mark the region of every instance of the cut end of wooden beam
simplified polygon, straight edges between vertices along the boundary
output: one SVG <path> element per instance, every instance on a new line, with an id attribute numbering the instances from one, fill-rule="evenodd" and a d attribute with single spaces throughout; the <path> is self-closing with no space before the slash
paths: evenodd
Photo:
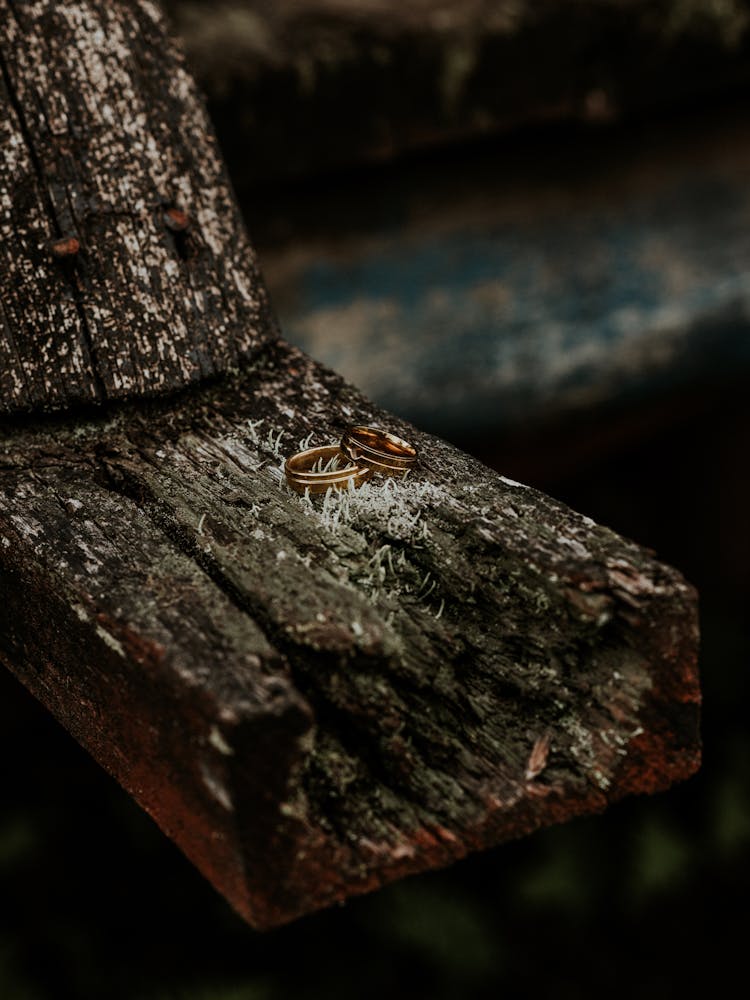
<path id="1" fill-rule="evenodd" d="M 455 692 L 439 691 L 437 668 L 426 692 L 393 723 L 375 693 L 367 710 L 381 713 L 377 749 L 363 746 L 356 752 L 340 738 L 342 728 L 322 716 L 313 718 L 314 727 L 298 764 L 300 776 L 289 783 L 295 794 L 280 804 L 273 849 L 248 868 L 248 899 L 232 901 L 241 914 L 256 927 L 269 928 L 410 874 L 446 866 L 469 854 L 580 815 L 595 813 L 627 795 L 660 792 L 695 773 L 700 764 L 699 710 L 700 698 L 694 649 L 689 649 L 697 633 L 694 595 L 673 577 L 675 605 L 653 607 L 653 578 L 647 569 L 625 599 L 628 630 L 642 628 L 655 612 L 677 641 L 655 644 L 648 652 L 637 644 L 605 653 L 606 665 L 583 656 L 574 665 L 576 696 L 564 707 L 527 691 L 525 709 L 514 699 L 513 718 L 509 723 L 509 691 L 502 670 L 483 687 L 481 721 L 466 719 L 466 705 L 457 713 Z M 445 726 L 420 760 L 415 716 L 427 701 Z M 467 733 L 484 722 L 480 751 Z M 617 583 L 597 595 L 621 600 Z M 638 603 L 639 621 L 630 613 Z M 471 687 L 461 693 L 469 700 Z"/>
<path id="2" fill-rule="evenodd" d="M 257 928 L 273 927 L 404 875 L 433 868 L 548 824 L 598 810 L 627 794 L 659 791 L 690 775 L 700 764 L 696 594 L 677 572 L 655 561 L 651 554 L 528 487 L 504 479 L 465 455 L 383 413 L 300 352 L 280 345 L 258 369 L 181 400 L 78 425 L 26 428 L 8 436 L 0 454 L 0 649 L 4 661 L 147 810 L 246 919 Z M 301 443 L 336 441 L 350 422 L 387 427 L 420 447 L 421 465 L 406 480 L 373 480 L 355 492 L 304 498 L 285 487 L 280 464 Z"/>

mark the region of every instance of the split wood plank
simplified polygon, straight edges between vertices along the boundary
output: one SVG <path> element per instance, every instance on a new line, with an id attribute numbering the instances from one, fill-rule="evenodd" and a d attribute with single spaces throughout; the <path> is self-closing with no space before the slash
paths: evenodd
<path id="1" fill-rule="evenodd" d="M 510 482 L 445 443 L 382 413 L 336 376 L 281 343 L 253 371 L 173 403 L 130 406 L 97 420 L 34 425 L 8 435 L 0 453 L 0 649 L 7 664 L 150 813 L 250 922 L 265 928 L 411 872 L 448 863 L 474 850 L 605 805 L 630 792 L 656 791 L 693 772 L 699 761 L 696 595 L 680 576 L 638 547 L 529 488 Z M 354 492 L 307 499 L 289 491 L 281 475 L 281 458 L 303 443 L 335 441 L 350 420 L 388 426 L 418 442 L 423 462 L 406 481 L 375 481 Z"/>
<path id="2" fill-rule="evenodd" d="M 379 410 L 340 378 L 277 339 L 263 289 L 203 117 L 190 134 L 192 162 L 183 168 L 199 205 L 186 210 L 216 237 L 195 273 L 188 266 L 183 291 L 219 288 L 223 306 L 214 313 L 198 295 L 184 327 L 214 364 L 188 370 L 189 344 L 174 333 L 167 258 L 135 276 L 140 244 L 116 229 L 118 268 L 96 270 L 79 251 L 56 273 L 33 256 L 44 224 L 53 235 L 65 202 L 49 164 L 70 139 L 75 169 L 99 161 L 89 180 L 107 176 L 157 189 L 156 174 L 184 156 L 170 125 L 199 112 L 183 68 L 153 4 L 1 2 L 5 119 L 2 225 L 23 235 L 11 262 L 24 281 L 1 286 L 6 358 L 0 471 L 0 657 L 153 816 L 251 924 L 267 928 L 408 873 L 450 862 L 473 850 L 604 805 L 631 791 L 653 791 L 693 772 L 699 760 L 696 595 L 680 576 L 635 546 L 540 494 L 504 479 L 450 446 Z M 423 461 L 407 481 L 373 481 L 358 491 L 308 500 L 286 490 L 281 459 L 304 442 L 337 441 L 348 422 L 387 425 L 420 445 Z M 157 77 L 166 95 L 143 141 L 165 144 L 152 173 L 132 163 L 128 142 L 112 146 L 111 106 L 96 90 L 114 86 L 120 70 L 151 96 Z M 18 409 L 56 408 L 96 398 L 107 408 L 17 420 Z M 54 53 L 66 39 L 68 59 L 90 68 L 86 75 L 54 73 Z M 169 398 L 153 397 L 213 371 L 226 377 Z M 108 217 L 97 203 L 81 247 L 93 246 Z M 108 288 L 121 304 L 100 328 L 76 317 L 102 317 Z M 216 230 L 211 208 L 227 203 L 231 226 Z M 100 77 L 90 69 L 105 53 L 109 71 Z M 142 118 L 136 98 L 122 120 Z M 45 130 L 58 107 L 60 129 Z M 222 340 L 225 319 L 238 338 Z"/>

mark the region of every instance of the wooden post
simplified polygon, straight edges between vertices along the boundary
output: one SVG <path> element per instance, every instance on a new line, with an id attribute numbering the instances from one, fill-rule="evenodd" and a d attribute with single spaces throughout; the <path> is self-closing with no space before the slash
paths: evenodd
<path id="1" fill-rule="evenodd" d="M 254 356 L 273 332 L 265 292 L 204 111 L 180 56 L 154 4 L 59 3 L 0 0 L 0 212 L 0 255 L 3 291 L 0 301 L 0 412 L 63 408 L 68 405 L 167 392 L 223 372 Z"/>
<path id="2" fill-rule="evenodd" d="M 260 279 L 194 89 L 154 4 L 72 0 L 21 4 L 0 0 L 0 51 L 3 67 L 0 209 L 7 281 L 1 286 L 4 432 L 0 455 L 0 657 L 146 809 L 249 921 L 262 928 L 579 813 L 597 810 L 628 792 L 656 791 L 693 772 L 699 760 L 696 595 L 680 576 L 643 550 L 533 490 L 504 479 L 448 445 L 379 410 L 335 375 L 275 337 Z M 335 442 L 351 421 L 386 426 L 418 443 L 423 461 L 407 480 L 375 480 L 356 492 L 307 499 L 287 490 L 281 471 L 282 458 L 305 443 Z M 110 404 L 74 412 L 74 402 Z M 196 386 L 210 372 L 224 377 Z"/>

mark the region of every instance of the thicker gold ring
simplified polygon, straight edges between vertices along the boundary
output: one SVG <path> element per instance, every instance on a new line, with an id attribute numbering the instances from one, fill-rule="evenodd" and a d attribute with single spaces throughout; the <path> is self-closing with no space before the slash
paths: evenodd
<path id="1" fill-rule="evenodd" d="M 370 468 L 351 462 L 338 445 L 332 445 L 307 449 L 293 455 L 286 460 L 284 469 L 287 482 L 291 488 L 302 494 L 308 491 L 312 493 L 325 493 L 329 488 L 346 489 L 352 485 L 357 488 L 373 474 Z M 338 457 L 339 463 L 334 462 Z"/>
<path id="2" fill-rule="evenodd" d="M 346 430 L 341 441 L 341 450 L 351 461 L 390 476 L 404 476 L 418 461 L 418 452 L 416 447 L 403 439 L 386 431 L 377 428 L 361 426 L 353 426 Z"/>

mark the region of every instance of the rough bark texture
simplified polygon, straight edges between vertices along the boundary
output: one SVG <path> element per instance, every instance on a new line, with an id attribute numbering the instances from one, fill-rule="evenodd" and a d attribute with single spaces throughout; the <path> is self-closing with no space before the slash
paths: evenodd
<path id="1" fill-rule="evenodd" d="M 218 5 L 210 0 L 168 0 L 168 5 L 200 81 L 209 94 L 211 109 L 229 162 L 243 162 L 242 176 L 248 183 L 369 160 L 381 160 L 426 147 L 501 133 L 530 123 L 576 121 L 592 124 L 720 95 L 750 85 L 747 0 L 707 3 L 696 0 L 415 0 L 227 0 Z"/>
<path id="2" fill-rule="evenodd" d="M 125 3 L 0 0 L 0 351 L 0 411 L 56 409 L 75 402 L 90 402 L 168 391 L 224 371 L 253 355 L 272 332 L 265 293 L 207 118 L 178 49 L 165 30 L 161 11 L 147 0 Z"/>
<path id="3" fill-rule="evenodd" d="M 254 925 L 269 926 L 407 873 L 449 862 L 467 852 L 604 805 L 631 791 L 654 791 L 690 774 L 698 764 L 695 597 L 682 579 L 642 550 L 531 489 L 505 480 L 449 446 L 375 409 L 341 380 L 297 352 L 279 345 L 255 371 L 172 406 L 154 404 L 86 424 L 41 425 L 9 435 L 0 457 L 0 563 L 3 585 L 0 639 L 3 659 L 143 805 Z M 280 459 L 312 435 L 312 444 L 335 440 L 350 420 L 383 423 L 420 444 L 424 460 L 412 477 L 307 501 L 281 483 Z"/>
<path id="4" fill-rule="evenodd" d="M 169 400 L 128 402 L 94 415 L 5 420 L 0 457 L 0 656 L 111 773 L 123 783 L 248 920 L 263 928 L 542 825 L 602 807 L 630 791 L 655 791 L 693 772 L 698 762 L 695 593 L 678 575 L 635 546 L 540 494 L 496 475 L 448 445 L 376 409 L 338 377 L 270 336 L 264 352 L 242 372 Z M 142 233 L 155 221 L 148 213 L 119 221 L 95 206 L 90 234 L 112 225 L 122 241 L 112 252 L 122 268 L 89 268 L 67 298 L 54 271 L 23 265 L 29 287 L 2 286 L 9 371 L 29 374 L 3 384 L 5 409 L 94 398 L 85 368 L 58 364 L 96 343 L 104 396 L 176 386 L 193 378 L 166 365 L 189 349 L 152 317 L 169 315 L 171 291 L 155 277 L 135 282 Z M 132 25 L 119 7 L 90 3 L 4 5 L 0 31 L 14 112 L 33 99 L 66 103 L 155 60 L 162 38 L 158 12 L 140 2 Z M 375 481 L 358 491 L 310 500 L 287 491 L 280 474 L 283 457 L 303 444 L 335 441 L 349 421 L 385 425 L 419 444 L 424 460 L 406 481 Z M 199 275 L 188 268 L 185 288 L 219 288 L 225 314 L 255 343 L 262 292 L 243 235 L 221 229 Z M 50 113 L 11 118 L 4 152 L 24 156 L 40 142 L 32 167 L 1 182 L 27 195 L 24 229 L 27 253 L 39 228 L 57 218 L 59 191 L 46 165 Z M 182 79 L 173 112 L 161 105 L 151 133 L 165 143 L 154 172 L 184 148 L 159 123 L 196 105 L 168 44 L 159 50 L 164 89 Z M 69 130 L 77 149 L 66 169 L 83 168 L 111 133 L 111 104 L 82 101 L 91 118 Z M 215 164 L 198 205 L 215 206 L 229 197 L 213 150 L 195 125 L 193 156 Z M 61 37 L 75 53 L 70 74 L 33 87 L 45 65 L 34 45 L 59 46 Z M 38 338 L 58 336 L 57 312 L 62 307 L 86 319 L 86 336 L 51 354 Z M 94 178 L 129 178 L 132 142 L 99 156 Z M 195 305 L 189 336 L 229 364 L 207 327 L 209 315 Z M 75 70 L 113 47 L 113 72 L 84 81 Z M 116 383 L 120 347 L 134 331 L 132 379 Z M 121 120 L 141 122 L 144 104 L 135 94 Z M 96 326 L 108 294 L 121 307 Z M 75 250 L 69 242 L 56 247 L 57 261 Z M 139 30 L 127 52 L 125 24 Z M 178 233 L 184 221 L 178 212 L 169 218 Z"/>

